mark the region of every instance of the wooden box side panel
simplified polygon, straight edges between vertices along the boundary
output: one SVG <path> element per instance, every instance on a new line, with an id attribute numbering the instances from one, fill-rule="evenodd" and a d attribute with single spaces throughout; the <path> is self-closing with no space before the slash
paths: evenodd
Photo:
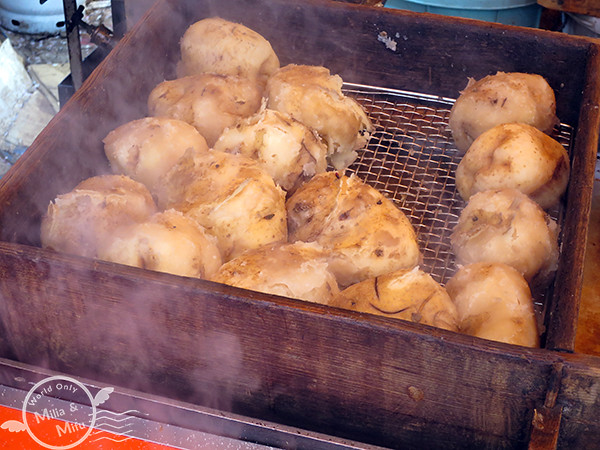
<path id="1" fill-rule="evenodd" d="M 188 22 L 183 22 L 185 15 L 182 9 L 174 2 L 158 2 L 144 17 L 154 18 L 154 26 L 144 26 L 144 19 L 124 37 L 110 55 L 92 73 L 82 86 L 40 134 L 26 152 L 0 181 L 0 240 L 39 245 L 40 222 L 47 209 L 49 202 L 59 194 L 70 191 L 81 181 L 91 176 L 109 172 L 108 161 L 104 153 L 102 141 L 111 130 L 128 121 L 147 116 L 146 100 L 151 89 L 167 78 L 172 78 L 180 35 L 173 30 L 182 30 Z M 172 17 L 169 28 L 159 20 L 160 16 Z"/>
<path id="2" fill-rule="evenodd" d="M 598 148 L 598 131 L 600 127 L 600 83 L 590 82 L 584 88 L 584 99 L 581 106 L 580 121 L 574 144 L 575 151 L 571 156 L 571 176 L 566 196 L 567 200 L 566 218 L 562 232 L 562 246 L 554 292 L 548 308 L 549 314 L 545 348 L 574 351 L 578 316 L 583 282 L 583 267 L 585 256 L 592 201 L 594 178 Z M 600 52 L 598 46 L 592 46 L 589 51 L 588 62 L 586 66 L 587 80 L 600 79 Z"/>
<path id="3" fill-rule="evenodd" d="M 562 409 L 562 416 L 557 448 L 574 449 L 596 449 L 600 440 L 600 423 L 598 419 L 600 415 L 600 404 L 598 400 L 600 389 L 600 358 L 596 357 L 576 354 L 564 354 L 562 358 L 565 367 L 557 400 L 557 406 Z"/>
<path id="4" fill-rule="evenodd" d="M 521 447 L 527 442 L 533 408 L 543 400 L 550 359 L 545 352 L 502 345 L 487 345 L 476 339 L 414 324 L 353 314 L 303 302 L 250 293 L 246 299 L 234 288 L 70 257 L 24 246 L 0 243 L 0 314 L 14 351 L 20 361 L 129 388 L 177 398 L 205 406 L 380 445 L 395 447 L 401 442 L 425 448 L 448 442 L 449 448 L 477 444 L 478 448 Z"/>

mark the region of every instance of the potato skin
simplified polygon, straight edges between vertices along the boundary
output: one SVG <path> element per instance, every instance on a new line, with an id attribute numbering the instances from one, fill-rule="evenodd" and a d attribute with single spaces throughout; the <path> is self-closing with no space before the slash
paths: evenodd
<path id="1" fill-rule="evenodd" d="M 378 191 L 355 176 L 346 176 L 333 171 L 317 175 L 297 190 L 288 200 L 286 204 L 288 219 L 289 241 L 318 242 L 329 254 L 330 268 L 335 275 L 341 287 L 345 287 L 363 280 L 402 268 L 411 268 L 419 264 L 421 256 L 416 238 L 416 234 L 409 220 L 393 203 Z"/>
<path id="2" fill-rule="evenodd" d="M 275 184 L 273 180 L 257 162 L 242 155 L 236 155 L 218 151 L 200 152 L 189 150 L 164 177 L 162 189 L 158 193 L 158 200 L 161 208 L 171 208 L 179 210 L 193 218 L 211 234 L 217 237 L 220 250 L 225 262 L 249 249 L 276 242 L 287 241 L 287 229 L 285 203 L 285 192 Z"/>
<path id="3" fill-rule="evenodd" d="M 245 78 L 214 74 L 201 74 L 165 81 L 159 84 L 149 93 L 148 104 L 149 115 L 157 117 L 167 117 L 181 120 L 194 126 L 206 140 L 207 144 L 212 147 L 225 128 L 234 125 L 238 119 L 248 117 L 257 112 L 261 105 L 262 89 L 256 82 Z"/>
<path id="4" fill-rule="evenodd" d="M 57 196 L 49 205 L 41 224 L 41 242 L 43 247 L 53 249 L 57 251 L 95 258 L 98 257 L 98 249 L 106 244 L 118 230 L 136 223 L 143 222 L 156 212 L 156 206 L 148 189 L 142 184 L 122 175 L 103 175 L 87 179 L 78 184 L 71 192 Z"/>
<path id="5" fill-rule="evenodd" d="M 224 264 L 212 278 L 212 281 L 252 290 L 304 300 L 322 304 L 328 304 L 334 296 L 340 292 L 335 278 L 328 268 L 328 264 L 322 249 L 318 244 L 297 242 L 292 244 L 286 243 L 271 244 L 259 248 L 246 251 L 237 257 Z"/>
<path id="6" fill-rule="evenodd" d="M 446 283 L 446 289 L 456 306 L 458 314 L 459 330 L 465 334 L 506 343 L 530 347 L 539 347 L 539 335 L 531 293 L 528 284 L 519 272 L 512 267 L 501 263 L 475 263 L 463 267 Z"/>
<path id="7" fill-rule="evenodd" d="M 527 195 L 539 204 L 542 208 L 547 209 L 558 204 L 567 187 L 570 170 L 569 157 L 564 147 L 554 139 L 532 126 L 520 123 L 512 123 L 498 125 L 482 133 L 469 148 L 456 169 L 456 183 L 460 194 L 466 201 L 475 193 L 491 189 L 514 188 Z"/>
<path id="8" fill-rule="evenodd" d="M 341 292 L 329 305 L 355 311 L 396 318 L 454 331 L 458 331 L 456 307 L 447 293 L 444 287 L 437 283 L 430 275 L 416 267 L 410 270 L 404 269 L 368 279 L 348 287 Z"/>
<path id="9" fill-rule="evenodd" d="M 214 150 L 245 155 L 259 162 L 273 178 L 275 182 L 287 192 L 293 192 L 306 181 L 316 174 L 327 170 L 327 148 L 309 128 L 292 118 L 287 114 L 263 108 L 259 113 L 241 121 L 235 127 L 227 128 L 214 145 Z"/>
<path id="10" fill-rule="evenodd" d="M 473 195 L 461 213 L 459 220 L 451 236 L 451 244 L 458 264 L 464 265 L 477 262 L 495 262 L 507 264 L 518 270 L 528 281 L 542 284 L 549 280 L 558 266 L 558 228 L 555 222 L 542 210 L 540 206 L 524 194 L 514 189 L 503 189 L 484 191 Z"/>
<path id="11" fill-rule="evenodd" d="M 205 73 L 213 73 L 238 76 L 256 80 L 260 83 L 264 84 L 269 76 L 280 67 L 279 60 L 270 43 L 258 33 L 241 24 L 228 21 L 218 17 L 212 17 L 195 22 L 185 32 L 180 42 L 181 59 L 177 69 L 180 77 Z"/>
<path id="12" fill-rule="evenodd" d="M 461 92 L 450 113 L 449 124 L 457 149 L 464 153 L 476 138 L 485 131 L 497 125 L 504 123 L 526 123 L 543 131 L 549 133 L 558 122 L 556 115 L 556 104 L 554 92 L 545 79 L 541 75 L 515 72 L 498 72 L 494 75 L 489 75 L 479 80 L 470 79 L 466 88 Z"/>
<path id="13" fill-rule="evenodd" d="M 221 265 L 222 261 L 217 245 L 216 238 L 210 235 L 192 219 L 175 210 L 171 209 L 166 211 L 156 213 L 144 222 L 130 226 L 115 234 L 108 244 L 99 248 L 98 254 L 100 259 L 152 270 L 183 276 L 201 278 L 207 278 L 213 275 Z"/>
<path id="14" fill-rule="evenodd" d="M 208 151 L 208 147 L 205 139 L 193 126 L 183 121 L 161 117 L 148 117 L 128 122 L 111 131 L 103 140 L 105 152 L 114 173 L 124 174 L 146 185 L 151 192 L 156 191 L 162 177 L 177 161 L 187 149 L 192 148 L 199 150 Z"/>
<path id="15" fill-rule="evenodd" d="M 342 79 L 337 75 L 331 75 L 329 69 L 319 66 L 289 64 L 279 69 L 269 78 L 265 92 L 268 108 L 287 113 L 296 120 L 315 130 L 327 145 L 329 161 L 338 170 L 343 170 L 357 158 L 356 150 L 365 147 L 369 134 L 374 128 L 363 108 L 353 99 L 344 95 L 342 91 Z"/>

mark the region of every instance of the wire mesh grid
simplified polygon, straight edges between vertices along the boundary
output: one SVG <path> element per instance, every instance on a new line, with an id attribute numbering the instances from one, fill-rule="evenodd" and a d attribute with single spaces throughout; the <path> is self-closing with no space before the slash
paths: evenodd
<path id="1" fill-rule="evenodd" d="M 422 268 L 443 285 L 457 270 L 450 242 L 450 236 L 466 203 L 457 192 L 455 181 L 455 172 L 462 156 L 455 147 L 448 122 L 454 99 L 347 83 L 343 88 L 346 94 L 356 99 L 364 108 L 375 126 L 366 148 L 359 152 L 359 159 L 347 170 L 357 174 L 360 178 L 386 195 L 406 214 L 415 228 L 423 257 Z M 570 151 L 573 135 L 571 126 L 560 124 L 552 136 Z M 563 217 L 562 206 L 548 212 L 560 225 Z"/>

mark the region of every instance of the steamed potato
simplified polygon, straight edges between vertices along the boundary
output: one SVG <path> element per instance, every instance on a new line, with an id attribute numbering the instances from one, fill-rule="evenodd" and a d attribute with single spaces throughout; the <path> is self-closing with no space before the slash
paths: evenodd
<path id="1" fill-rule="evenodd" d="M 531 292 L 526 281 L 519 272 L 512 267 L 501 263 L 474 263 L 461 268 L 449 281 L 446 285 L 446 289 L 456 306 L 458 315 L 459 330 L 463 333 L 482 338 L 506 343 L 530 347 L 539 347 L 539 336 Z"/>
<path id="2" fill-rule="evenodd" d="M 70 192 L 57 196 L 49 205 L 41 224 L 41 242 L 43 247 L 53 249 L 57 251 L 89 257 L 98 257 L 98 249 L 104 246 L 118 230 L 132 224 L 145 221 L 156 212 L 156 206 L 148 189 L 142 184 L 122 175 L 104 175 L 87 179 L 79 184 Z"/>
<path id="3" fill-rule="evenodd" d="M 180 42 L 181 59 L 178 68 L 179 76 L 185 76 L 203 73 L 215 73 L 225 75 L 233 75 L 257 80 L 262 84 L 266 83 L 267 78 L 280 67 L 279 60 L 268 41 L 258 33 L 241 24 L 232 22 L 216 17 L 201 20 L 191 25 L 185 32 Z"/>
<path id="4" fill-rule="evenodd" d="M 238 120 L 252 115 L 257 112 L 261 104 L 262 90 L 255 81 L 239 77 L 214 74 L 200 74 L 162 82 L 155 87 L 151 92 L 148 99 L 148 108 L 151 116 L 172 118 L 181 120 L 194 126 L 206 140 L 207 144 L 212 147 L 225 128 L 232 126 Z"/>
<path id="5" fill-rule="evenodd" d="M 281 68 L 272 75 L 267 82 L 266 95 L 268 99 L 267 108 L 287 113 L 292 117 L 315 130 L 327 145 L 329 160 L 336 169 L 341 170 L 350 165 L 357 157 L 356 150 L 365 146 L 367 141 L 366 135 L 373 130 L 373 125 L 363 109 L 356 101 L 344 95 L 341 89 L 343 81 L 338 75 L 332 75 L 326 67 L 289 64 Z"/>
<path id="6" fill-rule="evenodd" d="M 536 277 L 539 282 L 546 280 L 556 269 L 558 262 L 558 228 L 556 223 L 542 210 L 540 206 L 524 194 L 514 189 L 484 191 L 473 195 L 461 213 L 459 220 L 451 236 L 451 244 L 457 260 L 458 264 L 468 264 L 476 262 L 493 262 L 504 263 L 515 268 L 530 282 Z"/>
<path id="7" fill-rule="evenodd" d="M 567 153 L 563 146 L 555 140 L 532 126 L 519 123 L 498 125 L 482 133 L 471 145 L 459 164 L 456 173 L 456 182 L 458 190 L 463 199 L 467 200 L 475 193 L 490 189 L 513 188 L 523 192 L 545 209 L 552 207 L 558 203 L 568 184 L 570 165 Z"/>
<path id="8" fill-rule="evenodd" d="M 456 307 L 443 287 L 434 280 L 430 275 L 416 267 L 410 270 L 403 269 L 362 281 L 343 290 L 329 305 L 355 311 L 396 318 L 454 331 L 458 331 Z"/>
<path id="9" fill-rule="evenodd" d="M 207 278 L 213 275 L 221 265 L 222 261 L 217 245 L 216 238 L 210 235 L 192 219 L 175 210 L 169 210 L 162 212 L 158 212 L 146 221 L 129 227 L 116 234 L 108 244 L 99 248 L 98 255 L 100 259 L 152 270 L 190 277 Z"/>
<path id="10" fill-rule="evenodd" d="M 289 241 L 317 242 L 328 252 L 331 271 L 335 274 L 339 284 L 344 287 L 354 284 L 368 278 L 375 277 L 395 270 L 413 268 L 420 262 L 421 256 L 414 229 L 408 219 L 393 203 L 377 190 L 363 182 L 358 177 L 341 175 L 337 172 L 327 172 L 317 175 L 297 190 L 287 201 Z"/>
<path id="11" fill-rule="evenodd" d="M 322 249 L 319 245 L 298 242 L 293 244 L 288 243 L 267 245 L 259 248 L 247 251 L 223 265 L 212 279 L 217 282 L 247 289 L 309 301 L 326 305 L 339 291 L 334 275 L 329 271 L 327 262 Z"/>
<path id="12" fill-rule="evenodd" d="M 513 72 L 507 73 L 499 72 L 494 75 L 487 76 L 477 81 L 470 79 L 467 86 L 460 94 L 452 108 L 449 119 L 449 125 L 457 148 L 462 151 L 466 151 L 475 139 L 486 130 L 503 123 L 524 123 L 535 127 L 544 132 L 549 133 L 558 122 L 556 115 L 556 105 L 554 92 L 545 79 L 541 75 Z"/>
<path id="13" fill-rule="evenodd" d="M 288 192 L 294 190 L 317 173 L 324 172 L 327 168 L 326 154 L 327 149 L 311 130 L 286 114 L 268 109 L 263 109 L 256 115 L 242 121 L 234 127 L 225 130 L 214 146 L 215 150 L 242 154 L 257 160 L 283 189 Z"/>
<path id="14" fill-rule="evenodd" d="M 131 121 L 120 126 L 109 133 L 103 141 L 106 155 L 114 172 L 126 175 L 137 181 L 141 182 L 154 192 L 160 183 L 160 179 L 177 161 L 184 153 L 189 148 L 208 151 L 208 147 L 205 139 L 192 125 L 176 119 L 149 117 Z"/>
<path id="15" fill-rule="evenodd" d="M 249 249 L 272 243 L 285 241 L 287 237 L 287 229 L 284 191 L 275 184 L 273 180 L 257 162 L 242 155 L 236 155 L 217 151 L 201 152 L 189 150 L 163 178 L 163 186 L 158 192 L 159 205 L 164 209 L 172 208 L 183 212 L 193 218 L 211 234 L 217 237 L 220 251 L 225 262 Z"/>

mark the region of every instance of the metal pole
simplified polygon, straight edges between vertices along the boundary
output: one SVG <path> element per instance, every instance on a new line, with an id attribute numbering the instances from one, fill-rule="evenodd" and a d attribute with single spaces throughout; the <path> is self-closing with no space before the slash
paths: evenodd
<path id="1" fill-rule="evenodd" d="M 63 0 L 63 5 L 65 18 L 67 39 L 68 50 L 72 81 L 73 86 L 75 90 L 79 89 L 83 82 L 82 55 L 78 25 L 73 23 L 72 19 L 77 11 L 77 7 L 76 0 Z"/>
<path id="2" fill-rule="evenodd" d="M 113 35 L 118 39 L 122 38 L 127 31 L 126 9 L 125 6 L 126 0 L 111 0 L 111 7 L 113 27 Z"/>

